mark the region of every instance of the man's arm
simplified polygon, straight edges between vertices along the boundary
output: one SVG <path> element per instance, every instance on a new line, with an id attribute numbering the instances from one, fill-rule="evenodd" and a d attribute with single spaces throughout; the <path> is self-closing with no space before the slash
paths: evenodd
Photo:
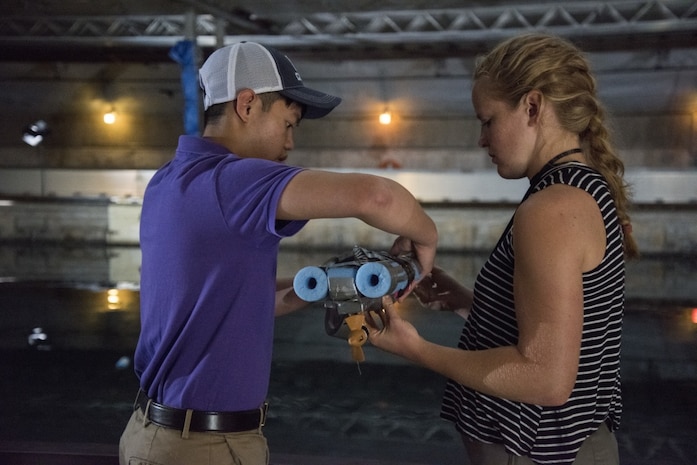
<path id="1" fill-rule="evenodd" d="M 306 170 L 297 174 L 288 184 L 279 202 L 276 219 L 285 220 L 293 220 L 327 218 L 343 218 L 354 217 L 373 227 L 399 236 L 411 241 L 411 250 L 416 256 L 424 274 L 428 274 L 433 266 L 437 241 L 437 231 L 434 223 L 411 193 L 398 183 L 383 177 L 357 173 L 338 173 L 316 170 Z"/>

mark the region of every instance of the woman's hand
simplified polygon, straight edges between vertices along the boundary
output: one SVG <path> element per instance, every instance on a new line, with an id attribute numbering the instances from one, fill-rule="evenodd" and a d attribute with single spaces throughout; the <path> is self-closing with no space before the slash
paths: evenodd
<path id="1" fill-rule="evenodd" d="M 466 318 L 471 308 L 473 295 L 471 290 L 467 289 L 444 271 L 438 267 L 434 267 L 430 275 L 424 276 L 413 291 L 415 296 L 423 306 L 429 309 L 436 310 L 454 311 Z"/>
<path id="2" fill-rule="evenodd" d="M 399 315 L 395 307 L 395 303 L 390 296 L 384 296 L 382 300 L 384 312 L 381 316 L 382 324 L 378 324 L 372 319 L 372 315 L 366 318 L 369 335 L 368 341 L 375 346 L 383 350 L 405 358 L 412 361 L 416 361 L 415 356 L 418 352 L 419 345 L 423 340 L 413 325 Z"/>

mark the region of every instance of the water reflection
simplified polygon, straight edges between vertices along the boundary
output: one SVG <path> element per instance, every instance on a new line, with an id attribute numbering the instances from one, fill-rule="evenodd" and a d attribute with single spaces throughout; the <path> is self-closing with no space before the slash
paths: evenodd
<path id="1" fill-rule="evenodd" d="M 107 288 L 66 285 L 55 283 L 23 283 L 5 283 L 0 286 L 2 297 L 0 301 L 0 346 L 4 349 L 18 349 L 28 347 L 27 339 L 38 327 L 45 334 L 51 348 L 57 350 L 122 350 L 128 352 L 132 351 L 139 332 L 139 295 L 137 290 L 127 289 L 118 290 L 119 305 L 110 309 L 109 295 L 113 288 Z"/>
<path id="2" fill-rule="evenodd" d="M 136 385 L 130 360 L 139 332 L 138 249 L 129 248 L 79 248 L 16 246 L 0 246 L 0 364 L 3 377 L 0 412 L 0 436 L 6 440 L 116 443 L 127 417 Z M 445 465 L 462 463 L 460 443 L 449 425 L 437 416 L 443 379 L 365 345 L 366 362 L 356 368 L 346 341 L 325 335 L 323 307 L 317 305 L 277 320 L 270 401 L 273 407 L 267 432 L 273 452 L 372 459 Z M 697 302 L 697 264 L 693 258 L 649 257 L 629 265 L 627 275 L 627 300 L 622 365 L 626 404 L 619 440 L 624 464 L 690 464 L 697 455 L 693 439 L 697 434 Z M 427 311 L 410 298 L 401 309 L 427 339 L 455 346 L 463 321 L 455 314 Z M 479 254 L 440 254 L 439 265 L 470 284 L 487 257 Z M 283 250 L 279 262 L 279 275 L 290 275 L 304 266 L 322 264 L 332 252 Z"/>

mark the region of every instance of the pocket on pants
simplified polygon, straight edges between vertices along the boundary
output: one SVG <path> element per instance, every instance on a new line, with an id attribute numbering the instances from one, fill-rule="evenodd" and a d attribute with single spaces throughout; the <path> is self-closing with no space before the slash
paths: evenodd
<path id="1" fill-rule="evenodd" d="M 250 432 L 232 433 L 228 433 L 224 435 L 232 456 L 236 464 L 241 465 L 269 465 L 269 453 L 267 441 L 264 435 L 255 430 Z"/>
<path id="2" fill-rule="evenodd" d="M 156 462 L 155 462 L 133 457 L 135 458 L 130 458 L 128 462 L 128 465 L 162 465 Z"/>

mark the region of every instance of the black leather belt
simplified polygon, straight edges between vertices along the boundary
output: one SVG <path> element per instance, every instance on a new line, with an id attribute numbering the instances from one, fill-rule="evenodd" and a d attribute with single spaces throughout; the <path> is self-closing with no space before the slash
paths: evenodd
<path id="1" fill-rule="evenodd" d="M 228 433 L 254 430 L 264 426 L 268 406 L 265 402 L 264 407 L 253 410 L 233 412 L 216 412 L 192 411 L 188 431 L 195 432 L 217 432 Z M 187 410 L 169 407 L 150 400 L 143 390 L 139 391 L 133 408 L 140 408 L 151 422 L 159 426 L 180 430 L 184 430 L 186 421 Z"/>

